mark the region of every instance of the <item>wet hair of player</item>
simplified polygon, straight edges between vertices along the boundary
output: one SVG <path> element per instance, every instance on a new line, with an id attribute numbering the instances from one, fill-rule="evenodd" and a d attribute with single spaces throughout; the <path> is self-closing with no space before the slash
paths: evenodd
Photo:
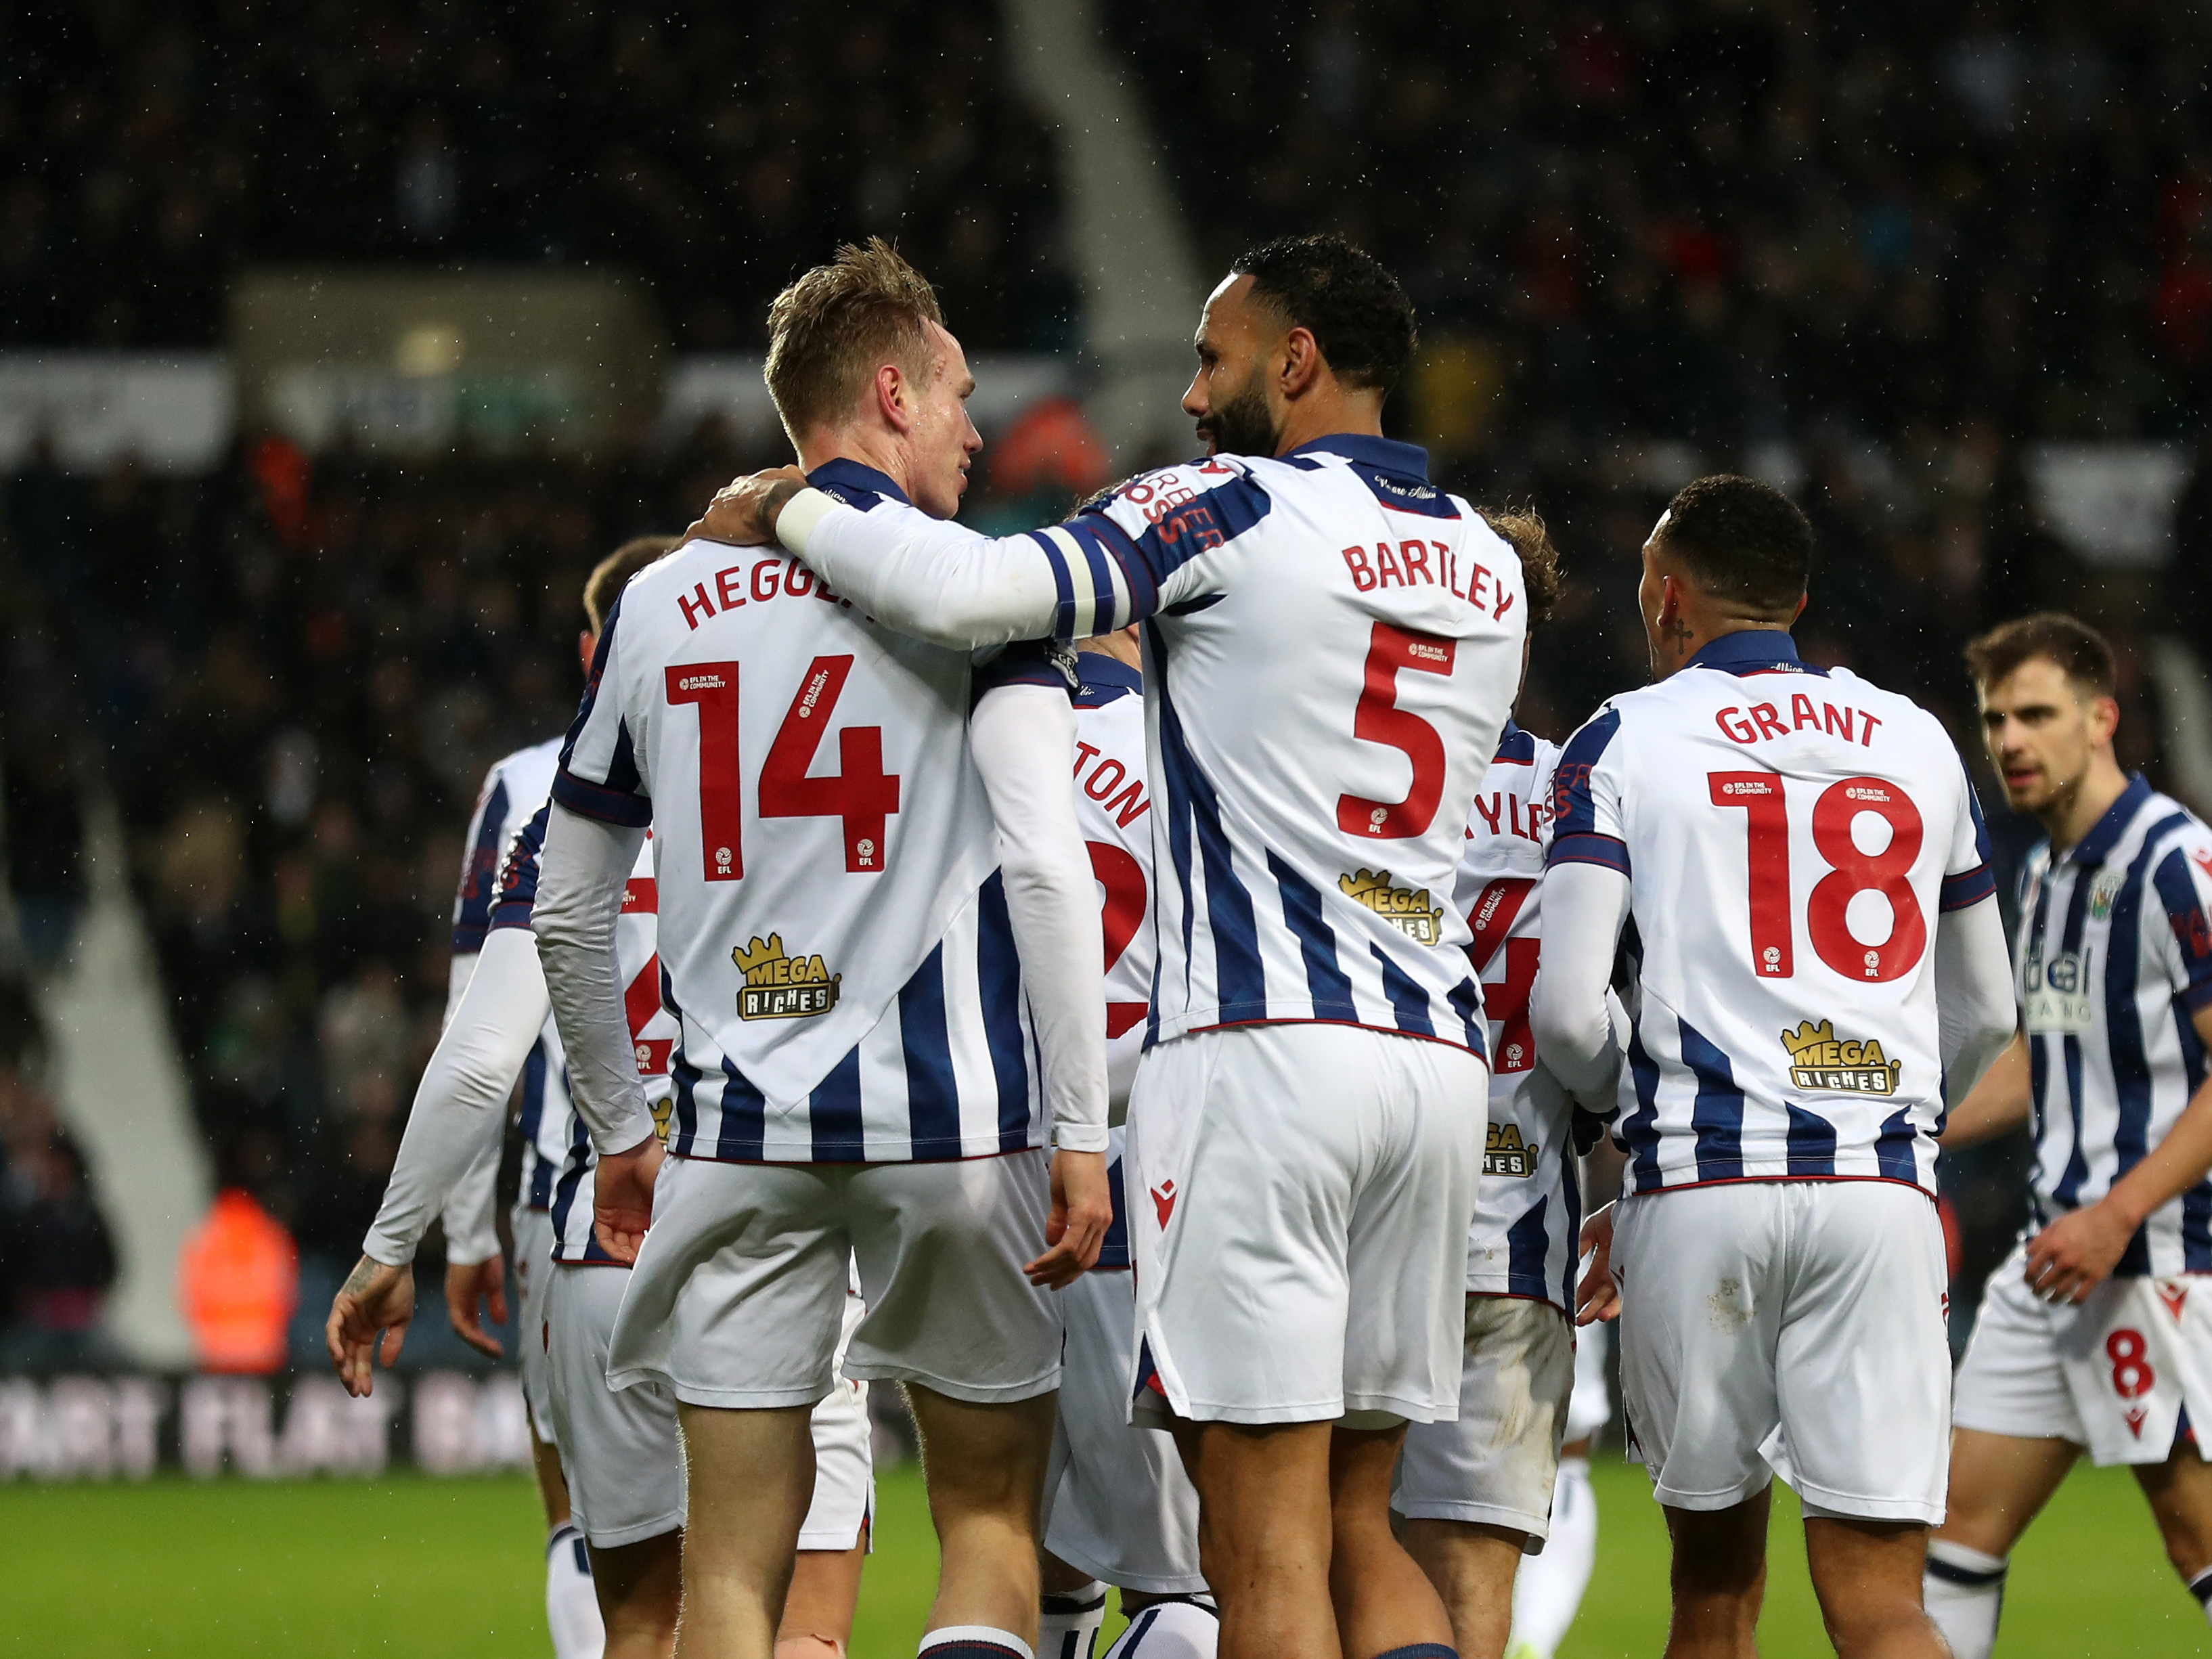
<path id="1" fill-rule="evenodd" d="M 1507 542 L 1518 555 L 1522 569 L 1528 626 L 1533 628 L 1549 620 L 1556 610 L 1563 580 L 1559 555 L 1540 516 L 1532 507 L 1498 510 L 1483 509 L 1480 515 L 1494 532 Z"/>
<path id="2" fill-rule="evenodd" d="M 775 298 L 768 315 L 770 343 L 763 374 L 781 418 L 793 444 L 817 426 L 832 426 L 847 416 L 880 365 L 895 362 L 916 386 L 925 384 L 934 365 L 927 325 L 944 323 L 939 301 L 929 283 L 882 237 L 871 237 L 864 246 L 841 245 L 830 263 L 808 270 Z"/>
<path id="3" fill-rule="evenodd" d="M 1397 281 L 1378 260 L 1340 235 L 1325 234 L 1275 239 L 1254 247 L 1232 262 L 1231 272 L 1253 276 L 1252 298 L 1266 305 L 1286 326 L 1308 329 L 1336 380 L 1348 389 L 1389 391 L 1410 365 L 1419 337 L 1413 307 Z"/>
<path id="4" fill-rule="evenodd" d="M 1786 624 L 1794 619 L 1808 583 L 1814 549 L 1812 528 L 1803 512 L 1779 491 L 1754 479 L 1732 475 L 1714 475 L 1693 480 L 1674 496 L 1652 537 L 1663 552 L 1679 561 L 1705 595 L 1745 619 Z"/>
<path id="5" fill-rule="evenodd" d="M 2100 633 L 2069 614 L 2045 611 L 2005 623 L 1969 642 L 1965 653 L 1967 666 L 1978 689 L 1984 690 L 2002 681 L 2030 660 L 2045 658 L 2057 665 L 2079 694 L 2089 698 L 2116 696 L 2117 664 L 2112 647 Z"/>
<path id="6" fill-rule="evenodd" d="M 630 538 L 596 565 L 586 580 L 581 602 L 592 635 L 602 633 L 605 621 L 629 580 L 683 544 L 681 537 L 648 535 Z"/>

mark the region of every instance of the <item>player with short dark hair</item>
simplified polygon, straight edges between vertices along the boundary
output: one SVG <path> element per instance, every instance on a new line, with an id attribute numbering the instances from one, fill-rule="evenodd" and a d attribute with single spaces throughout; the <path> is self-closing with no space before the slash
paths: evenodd
<path id="1" fill-rule="evenodd" d="M 1586 1103 L 1615 1108 L 1629 1192 L 1584 1227 L 1596 1261 L 1580 1289 L 1584 1320 L 1618 1314 L 1626 1410 L 1674 1538 L 1671 1656 L 1749 1651 L 1764 1583 L 1770 1485 L 1779 1473 L 1803 1499 L 1809 1564 L 1827 1628 L 1840 1652 L 1936 1657 L 1944 1650 L 1920 1602 L 1925 1529 L 1942 1520 L 1949 1395 L 1946 1262 L 1932 1170 L 1947 1089 L 1962 1092 L 2002 1048 L 2010 1029 L 2002 937 L 1979 811 L 1956 749 L 1932 714 L 1848 672 L 1803 662 L 1787 630 L 1802 607 L 1812 540 L 1796 508 L 1763 483 L 1723 477 L 1688 485 L 1646 540 L 1638 596 L 1656 684 L 1613 698 L 1569 741 L 1557 773 L 1533 1024 L 1543 1062 Z M 1632 920 L 1632 1004 L 1626 1020 L 1607 1001 L 1617 950 Z"/>
<path id="2" fill-rule="evenodd" d="M 775 537 L 871 613 L 920 638 L 974 647 L 1046 634 L 1067 641 L 1143 622 L 1160 962 L 1128 1122 L 1142 1419 L 1172 1422 L 1202 1500 L 1204 1572 L 1222 1605 L 1221 1653 L 1243 1659 L 1449 1653 L 1450 1626 L 1439 1598 L 1390 1529 L 1388 1494 L 1404 1425 L 1457 1415 L 1465 1324 L 1466 1241 L 1480 1165 L 1487 1040 L 1462 917 L 1441 901 L 1518 681 L 1528 601 L 1518 556 L 1465 503 L 1429 481 L 1425 453 L 1381 435 L 1383 395 L 1412 351 L 1411 307 L 1379 263 L 1336 238 L 1257 248 L 1209 296 L 1194 343 L 1200 365 L 1184 401 L 1211 453 L 1119 485 L 1064 523 L 996 540 L 954 526 L 852 511 L 782 471 L 723 490 L 702 531 L 742 544 Z"/>
<path id="3" fill-rule="evenodd" d="M 1925 1599 L 1958 1659 L 1988 1659 L 1995 1641 L 2009 1552 L 2085 1449 L 2097 1465 L 2130 1465 L 2148 1497 L 2172 1565 L 2212 1616 L 2212 1478 L 2197 1442 L 2212 1419 L 2212 1296 L 2197 1277 L 2212 1272 L 2212 1099 L 2205 1058 L 2212 1030 L 2212 832 L 2184 806 L 2121 771 L 2112 744 L 2119 717 L 2114 657 L 2103 636 L 2073 617 L 2044 613 L 2002 624 L 1967 647 L 1987 746 L 2012 806 L 2039 819 L 2047 836 L 2022 867 L 2015 973 L 2020 1033 L 1950 1117 L 1941 1139 L 1948 1150 L 2031 1125 L 2037 1140 L 2029 1223 L 2018 1245 L 1987 1281 L 1972 1340 L 1955 1382 L 1948 1516 L 1929 1546 Z"/>

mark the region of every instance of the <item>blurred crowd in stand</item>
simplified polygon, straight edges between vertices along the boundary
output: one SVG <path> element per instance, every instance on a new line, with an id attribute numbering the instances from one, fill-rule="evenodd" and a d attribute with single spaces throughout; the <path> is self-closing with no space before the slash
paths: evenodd
<path id="1" fill-rule="evenodd" d="M 885 234 L 926 265 L 967 322 L 970 346 L 1050 350 L 1070 343 L 1075 308 L 1043 129 L 1007 84 L 994 6 L 984 0 L 876 0 L 860 9 L 791 3 L 501 6 L 477 0 L 384 0 L 303 6 L 259 0 L 119 0 L 97 6 L 30 0 L 0 15 L 0 344 L 210 345 L 222 338 L 228 276 L 242 263 L 495 261 L 608 267 L 640 272 L 653 284 L 680 349 L 707 351 L 763 344 L 765 302 L 836 237 Z"/>
<path id="2" fill-rule="evenodd" d="M 1718 465 L 1755 472 L 1796 491 L 1814 515 L 1823 560 L 1801 637 L 1808 650 L 1923 698 L 1977 751 L 1958 647 L 1982 626 L 2046 605 L 2076 608 L 2115 632 L 2127 678 L 2122 757 L 2170 788 L 2146 639 L 2212 641 L 2212 476 L 2198 465 L 2170 572 L 2089 573 L 2056 542 L 2032 508 L 2022 448 L 2038 441 L 2191 440 L 2212 412 L 2212 20 L 2200 9 L 2139 1 L 1716 0 L 1631 7 L 1591 0 L 1229 0 L 1199 9 L 1166 0 L 1101 0 L 1150 112 L 1208 268 L 1268 235 L 1336 228 L 1376 252 L 1405 281 L 1423 315 L 1426 363 L 1395 412 L 1478 498 L 1534 501 L 1551 520 L 1577 575 L 1557 629 L 1536 646 L 1526 723 L 1557 736 L 1642 669 L 1632 561 L 1668 486 Z M 2018 1139 L 1948 1161 L 1945 1177 L 1962 1223 L 1961 1321 L 2021 1216 Z M 2004 824 L 2008 857 L 2027 842 L 2026 826 Z"/>
<path id="3" fill-rule="evenodd" d="M 1370 244 L 1403 275 L 1425 318 L 1425 363 L 1388 419 L 1435 450 L 1438 478 L 1485 502 L 1539 506 L 1570 567 L 1559 619 L 1537 640 L 1522 722 L 1561 739 L 1606 696 L 1645 678 L 1635 555 L 1670 491 L 1698 471 L 1752 469 L 1792 488 L 1815 520 L 1821 556 L 1801 644 L 1925 702 L 1951 723 L 1994 805 L 1959 648 L 1984 626 L 2050 605 L 2077 609 L 2112 631 L 2123 661 L 2122 759 L 2180 788 L 2155 641 L 2212 640 L 2212 447 L 2198 453 L 2166 568 L 2093 570 L 2036 512 L 2027 447 L 2046 439 L 2191 439 L 2212 412 L 2212 177 L 2199 14 L 2179 6 L 1771 3 L 1214 5 L 1101 0 L 1113 41 L 1127 49 L 1209 269 L 1262 234 L 1335 227 Z M 681 444 L 576 459 L 459 453 L 407 464 L 250 435 L 210 475 L 67 474 L 38 453 L 4 483 L 0 730 L 8 876 L 27 973 L 60 972 L 85 901 L 85 801 L 112 794 L 213 1167 L 297 1242 L 295 1356 L 373 1212 L 438 1021 L 462 828 L 487 763 L 563 727 L 575 705 L 579 586 L 593 562 L 629 534 L 678 530 L 732 472 L 775 460 L 708 423 Z M 842 236 L 896 230 L 970 346 L 1062 346 L 1073 314 L 1043 136 L 994 76 L 989 8 L 884 3 L 862 21 L 792 7 L 495 13 L 480 6 L 289 9 L 235 4 L 30 9 L 1 24 L 0 264 L 0 325 L 16 343 L 137 343 L 216 339 L 223 276 L 245 258 L 475 256 L 623 262 L 653 276 L 676 339 L 690 349 L 757 344 L 769 293 Z M 0 1232 L 9 1332 L 96 1304 L 112 1267 L 82 1174 L 26 1060 L 0 1071 L 6 1214 L 74 1217 Z M 1004 531 L 1056 514 L 1108 464 L 1075 405 L 1060 401 L 992 442 L 965 517 Z M 2020 1144 L 1946 1164 L 1972 1285 L 2019 1218 Z M 76 1237 L 59 1282 L 19 1239 Z M 2029 830 L 1993 811 L 2002 859 L 2016 860 Z"/>

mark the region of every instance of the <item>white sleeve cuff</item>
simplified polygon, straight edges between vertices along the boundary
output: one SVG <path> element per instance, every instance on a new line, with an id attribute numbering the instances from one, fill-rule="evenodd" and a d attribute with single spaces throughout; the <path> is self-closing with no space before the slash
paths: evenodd
<path id="1" fill-rule="evenodd" d="M 776 535 L 782 545 L 794 555 L 803 556 L 812 532 L 829 514 L 842 505 L 826 493 L 809 488 L 804 489 L 786 503 L 777 519 Z"/>

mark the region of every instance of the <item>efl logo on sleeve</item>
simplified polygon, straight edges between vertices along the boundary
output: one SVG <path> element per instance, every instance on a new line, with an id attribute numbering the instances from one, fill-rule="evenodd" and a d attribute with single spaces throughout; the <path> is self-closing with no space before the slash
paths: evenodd
<path id="1" fill-rule="evenodd" d="M 747 946 L 732 948 L 732 960 L 744 974 L 745 982 L 738 997 L 739 1017 L 745 1020 L 805 1018 L 828 1013 L 836 1004 L 842 975 L 830 973 L 821 956 L 793 957 L 787 954 L 779 933 L 763 940 L 756 936 Z"/>

